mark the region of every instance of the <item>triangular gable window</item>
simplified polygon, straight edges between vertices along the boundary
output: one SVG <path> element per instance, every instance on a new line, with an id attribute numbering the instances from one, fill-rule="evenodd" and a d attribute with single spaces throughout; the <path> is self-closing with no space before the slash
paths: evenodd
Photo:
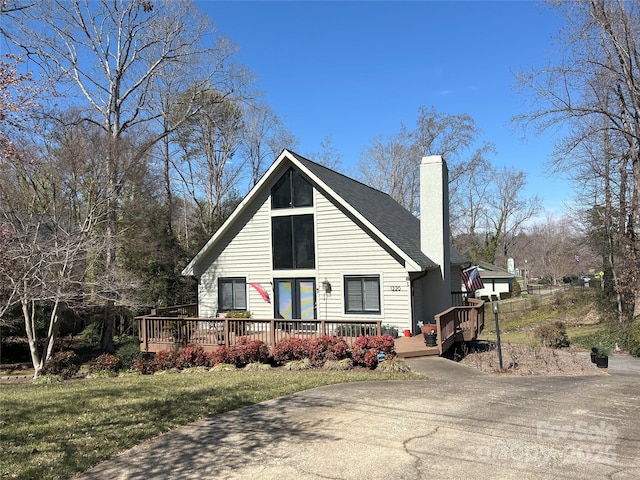
<path id="1" fill-rule="evenodd" d="M 289 208 L 306 207 L 313 206 L 313 190 L 312 186 L 297 170 L 290 168 L 278 181 L 273 187 L 271 191 L 271 201 L 273 209 Z"/>

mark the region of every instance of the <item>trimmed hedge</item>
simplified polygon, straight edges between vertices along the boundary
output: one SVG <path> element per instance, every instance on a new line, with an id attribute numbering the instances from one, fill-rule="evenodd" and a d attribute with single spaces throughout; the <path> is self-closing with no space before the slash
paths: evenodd
<path id="1" fill-rule="evenodd" d="M 374 369 L 378 364 L 379 354 L 383 354 L 387 358 L 393 358 L 395 354 L 395 345 L 392 335 L 385 334 L 378 336 L 361 336 L 356 339 L 354 347 L 350 349 L 344 338 L 325 336 L 310 339 L 300 338 L 290 338 L 277 343 L 271 354 L 265 342 L 257 340 L 251 340 L 245 337 L 239 339 L 238 344 L 230 347 L 221 346 L 211 353 L 205 352 L 201 346 L 190 345 L 178 351 L 161 351 L 153 355 L 143 355 L 132 362 L 132 369 L 143 374 L 153 374 L 161 371 L 194 369 L 201 367 L 211 367 L 215 371 L 224 366 L 242 368 L 248 365 L 271 364 L 286 366 L 293 362 L 294 368 L 302 366 L 306 368 L 322 367 L 328 364 L 331 368 L 348 359 L 348 364 L 342 364 L 341 368 L 359 365 Z"/>

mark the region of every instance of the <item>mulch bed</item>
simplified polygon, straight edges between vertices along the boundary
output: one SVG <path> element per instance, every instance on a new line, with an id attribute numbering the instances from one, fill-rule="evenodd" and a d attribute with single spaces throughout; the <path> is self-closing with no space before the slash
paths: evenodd
<path id="1" fill-rule="evenodd" d="M 507 374 L 523 376 L 565 376 L 598 375 L 607 373 L 591 362 L 589 354 L 583 350 L 572 348 L 555 349 L 546 347 L 520 344 L 502 344 L 503 369 L 499 369 L 499 364 L 497 350 L 482 351 L 469 353 L 460 360 L 461 363 L 475 368 L 489 374 Z"/>

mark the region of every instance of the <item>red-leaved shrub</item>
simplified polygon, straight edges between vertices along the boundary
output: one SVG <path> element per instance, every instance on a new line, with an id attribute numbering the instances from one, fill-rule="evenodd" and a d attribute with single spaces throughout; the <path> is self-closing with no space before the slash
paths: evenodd
<path id="1" fill-rule="evenodd" d="M 176 368 L 176 361 L 178 353 L 176 351 L 172 351 L 164 350 L 156 353 L 151 363 L 150 368 L 153 373 L 157 371 L 169 370 L 175 368 Z"/>
<path id="2" fill-rule="evenodd" d="M 245 337 L 239 339 L 237 345 L 229 347 L 222 346 L 217 348 L 211 355 L 211 364 L 216 365 L 222 363 L 234 364 L 238 367 L 243 367 L 250 363 L 260 362 L 261 363 L 267 363 L 269 359 L 269 350 L 267 346 L 264 342 L 257 340 L 250 340 Z"/>
<path id="3" fill-rule="evenodd" d="M 395 355 L 395 343 L 393 339 L 389 334 L 378 336 L 361 336 L 357 338 L 354 345 L 351 350 L 351 355 L 354 363 L 373 369 L 378 365 L 378 354 L 382 353 L 387 356 L 391 356 Z"/>
<path id="4" fill-rule="evenodd" d="M 233 348 L 236 358 L 236 366 L 244 366 L 248 364 L 257 362 L 264 363 L 268 362 L 269 358 L 269 350 L 267 345 L 263 341 L 257 340 L 250 340 L 244 337 L 238 340 L 238 344 Z"/>
<path id="5" fill-rule="evenodd" d="M 219 346 L 211 353 L 211 362 L 213 366 L 223 363 L 227 363 L 232 364 L 232 358 L 231 351 L 230 347 L 223 346 Z"/>
<path id="6" fill-rule="evenodd" d="M 393 337 L 387 334 L 377 336 L 361 336 L 356 339 L 355 344 L 362 348 L 367 349 L 375 349 L 378 353 L 391 354 L 395 352 L 395 343 Z"/>
<path id="7" fill-rule="evenodd" d="M 211 366 L 211 355 L 204 351 L 202 346 L 189 345 L 179 351 L 176 359 L 175 366 L 179 369 L 184 369 L 193 367 L 204 366 L 206 367 Z"/>
<path id="8" fill-rule="evenodd" d="M 144 375 L 149 375 L 155 373 L 154 366 L 154 355 L 147 353 L 143 353 L 142 355 L 132 361 L 131 365 L 131 369 L 139 372 Z"/>
<path id="9" fill-rule="evenodd" d="M 123 368 L 124 364 L 122 358 L 116 355 L 108 354 L 105 353 L 91 360 L 88 365 L 88 372 L 93 373 L 105 371 L 107 372 L 116 373 Z"/>
<path id="10" fill-rule="evenodd" d="M 321 366 L 328 360 L 341 360 L 348 357 L 348 345 L 344 339 L 327 335 L 309 340 L 306 345 L 307 350 L 307 357 L 314 366 Z"/>
<path id="11" fill-rule="evenodd" d="M 278 364 L 283 365 L 291 361 L 301 360 L 309 357 L 309 342 L 307 339 L 299 338 L 288 338 L 277 343 L 273 350 L 273 358 L 275 363 Z"/>

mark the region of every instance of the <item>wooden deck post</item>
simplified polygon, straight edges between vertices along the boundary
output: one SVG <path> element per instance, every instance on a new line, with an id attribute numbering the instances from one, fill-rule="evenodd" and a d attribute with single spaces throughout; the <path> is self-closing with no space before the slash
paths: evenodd
<path id="1" fill-rule="evenodd" d="M 439 314 L 434 316 L 436 324 L 437 334 L 437 345 L 439 352 L 440 357 L 443 353 L 442 342 L 441 316 Z"/>
<path id="2" fill-rule="evenodd" d="M 469 311 L 469 315 L 470 331 L 474 333 L 473 334 L 474 339 L 477 338 L 477 311 L 475 306 Z"/>
<path id="3" fill-rule="evenodd" d="M 269 334 L 270 347 L 275 347 L 276 341 L 275 320 L 276 319 L 271 319 L 270 322 L 270 336 Z"/>
<path id="4" fill-rule="evenodd" d="M 140 319 L 139 317 L 140 327 L 140 334 L 143 340 L 144 347 L 144 351 L 148 353 L 148 343 L 149 341 L 147 327 L 147 321 L 146 317 L 141 317 Z"/>

